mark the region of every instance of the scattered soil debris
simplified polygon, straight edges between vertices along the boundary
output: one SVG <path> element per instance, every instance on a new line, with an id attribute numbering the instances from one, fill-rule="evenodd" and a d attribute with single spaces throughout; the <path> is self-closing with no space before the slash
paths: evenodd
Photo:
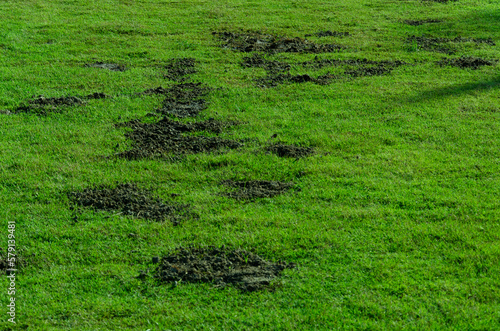
<path id="1" fill-rule="evenodd" d="M 48 98 L 42 95 L 36 96 L 29 100 L 23 105 L 19 106 L 12 111 L 15 113 L 34 113 L 40 115 L 45 115 L 51 112 L 58 112 L 59 107 L 68 107 L 82 105 L 86 103 L 86 100 L 96 99 L 100 99 L 109 98 L 106 94 L 97 92 L 92 94 L 85 96 L 50 97 Z"/>
<path id="2" fill-rule="evenodd" d="M 442 66 L 453 66 L 458 67 L 463 69 L 468 68 L 474 69 L 478 69 L 482 66 L 492 66 L 496 64 L 499 60 L 488 60 L 480 58 L 474 57 L 461 57 L 454 59 L 444 59 L 436 63 Z"/>
<path id="3" fill-rule="evenodd" d="M 69 192 L 68 195 L 71 201 L 82 207 L 90 207 L 96 210 L 115 211 L 121 211 L 120 214 L 129 215 L 137 218 L 148 219 L 161 222 L 167 220 L 171 221 L 174 225 L 178 225 L 182 220 L 189 218 L 197 218 L 190 210 L 190 206 L 174 203 L 168 203 L 152 195 L 150 191 L 138 188 L 134 183 L 122 183 L 114 187 L 106 185 L 97 186 L 93 188 L 89 188 L 82 191 Z"/>
<path id="4" fill-rule="evenodd" d="M 419 26 L 425 24 L 436 23 L 440 23 L 444 22 L 442 20 L 434 19 L 427 19 L 423 20 L 404 20 L 403 22 L 408 25 L 415 26 Z"/>
<path id="5" fill-rule="evenodd" d="M 304 68 L 319 69 L 330 66 L 364 66 L 373 65 L 391 67 L 397 67 L 408 64 L 400 60 L 388 61 L 379 61 L 369 60 L 365 58 L 359 59 L 320 59 L 316 56 L 314 60 L 302 62 L 301 64 Z"/>
<path id="6" fill-rule="evenodd" d="M 157 110 L 160 113 L 177 117 L 195 117 L 202 111 L 207 108 L 207 101 L 202 98 L 209 93 L 211 89 L 205 86 L 201 83 L 181 83 L 168 88 L 159 87 L 147 90 L 141 93 L 143 95 L 150 95 L 155 94 L 164 95 L 165 97 L 161 108 Z"/>
<path id="7" fill-rule="evenodd" d="M 195 64 L 196 66 L 196 60 L 193 58 L 181 58 L 177 59 L 173 59 L 166 65 L 167 73 L 164 77 L 171 80 L 176 81 L 183 81 L 187 79 L 186 75 L 187 76 L 196 73 Z"/>
<path id="8" fill-rule="evenodd" d="M 327 31 L 319 31 L 315 33 L 311 34 L 306 34 L 305 37 L 309 37 L 313 36 L 320 37 L 330 37 L 328 36 L 337 37 L 345 37 L 350 36 L 349 32 L 342 32 L 326 30 Z"/>
<path id="9" fill-rule="evenodd" d="M 268 261 L 257 255 L 242 249 L 230 249 L 223 246 L 220 248 L 212 246 L 202 247 L 179 248 L 172 254 L 161 259 L 160 264 L 157 268 L 154 276 L 162 282 L 168 282 L 177 284 L 177 282 L 202 283 L 212 283 L 217 287 L 221 288 L 231 285 L 242 291 L 247 292 L 262 290 L 273 290 L 271 283 L 276 277 L 280 276 L 284 269 L 288 269 L 295 268 L 295 264 L 281 261 L 274 263 Z"/>
<path id="10" fill-rule="evenodd" d="M 261 181 L 257 180 L 253 181 L 241 181 L 225 180 L 220 183 L 229 187 L 236 188 L 236 191 L 225 192 L 220 195 L 225 196 L 239 200 L 254 200 L 257 198 L 270 198 L 284 193 L 293 187 L 294 183 L 289 182 L 269 181 Z"/>
<path id="11" fill-rule="evenodd" d="M 242 67 L 258 67 L 263 68 L 269 72 L 273 73 L 290 71 L 291 65 L 285 62 L 273 61 L 267 60 L 260 54 L 253 54 L 252 56 L 243 58 Z"/>
<path id="12" fill-rule="evenodd" d="M 85 64 L 85 67 L 91 67 L 96 68 L 107 69 L 113 71 L 119 71 L 121 72 L 126 70 L 128 69 L 124 66 L 119 64 L 112 63 L 94 62 L 96 63 L 89 64 Z"/>
<path id="13" fill-rule="evenodd" d="M 290 38 L 281 36 L 276 36 L 268 34 L 262 34 L 258 32 L 234 33 L 230 32 L 213 32 L 213 35 L 217 36 L 221 41 L 223 47 L 242 52 L 255 52 L 278 53 L 283 52 L 306 53 L 320 53 L 337 52 L 345 48 L 344 46 L 333 44 L 318 44 L 298 37 L 294 38 Z"/>
<path id="14" fill-rule="evenodd" d="M 215 133 L 220 133 L 224 129 L 237 124 L 234 122 L 222 122 L 211 119 L 207 121 L 194 123 L 182 123 L 165 118 L 155 123 L 142 123 L 138 120 L 117 124 L 118 127 L 125 126 L 134 129 L 124 135 L 132 141 L 132 149 L 118 154 L 118 156 L 131 160 L 146 158 L 151 158 L 162 157 L 168 154 L 172 154 L 179 155 L 184 154 L 208 152 L 225 148 L 230 149 L 234 149 L 243 145 L 239 142 L 215 137 L 208 137 L 201 135 L 184 135 L 188 133 L 203 131 Z"/>
<path id="15" fill-rule="evenodd" d="M 456 49 L 454 48 L 453 44 L 470 42 L 468 43 L 485 44 L 490 46 L 494 46 L 496 45 L 492 38 L 466 38 L 459 36 L 455 38 L 447 38 L 427 36 L 418 36 L 412 35 L 406 39 L 406 42 L 410 44 L 415 44 L 419 48 L 423 50 L 444 53 L 450 55 L 456 53 Z"/>
<path id="16" fill-rule="evenodd" d="M 312 82 L 321 85 L 327 85 L 332 81 L 340 78 L 340 76 L 329 74 L 322 75 L 315 78 L 307 74 L 292 75 L 288 73 L 286 74 L 274 74 L 268 75 L 264 77 L 256 79 L 257 85 L 261 87 L 275 87 L 281 84 L 288 83 L 301 83 Z"/>
<path id="17" fill-rule="evenodd" d="M 308 156 L 314 154 L 314 149 L 309 147 L 303 147 L 292 145 L 288 145 L 277 143 L 266 148 L 266 151 L 270 152 L 280 157 L 300 158 Z"/>
<path id="18" fill-rule="evenodd" d="M 421 1 L 428 2 L 432 2 L 443 3 L 456 2 L 459 0 L 423 0 Z"/>

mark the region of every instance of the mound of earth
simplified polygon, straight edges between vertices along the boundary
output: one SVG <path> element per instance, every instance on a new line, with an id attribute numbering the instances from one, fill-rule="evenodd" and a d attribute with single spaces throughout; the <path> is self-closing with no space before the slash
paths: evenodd
<path id="1" fill-rule="evenodd" d="M 480 58 L 474 57 L 461 57 L 454 59 L 444 59 L 436 63 L 442 66 L 451 66 L 458 67 L 462 69 L 469 68 L 474 69 L 478 69 L 482 66 L 492 66 L 496 64 L 499 60 L 488 60 Z"/>
<path id="2" fill-rule="evenodd" d="M 424 24 L 435 23 L 439 23 L 443 22 L 442 20 L 432 19 L 426 19 L 422 20 L 404 20 L 403 22 L 408 25 L 415 26 L 419 26 Z"/>
<path id="3" fill-rule="evenodd" d="M 94 62 L 96 63 L 89 64 L 85 64 L 85 67 L 91 67 L 96 68 L 107 69 L 113 71 L 124 71 L 128 69 L 124 66 L 119 64 L 112 63 Z"/>
<path id="4" fill-rule="evenodd" d="M 256 67 L 263 68 L 269 72 L 273 73 L 290 71 L 291 65 L 285 62 L 273 61 L 267 60 L 260 54 L 253 54 L 252 56 L 243 58 L 243 62 L 240 64 L 244 67 Z"/>
<path id="5" fill-rule="evenodd" d="M 97 99 L 102 99 L 110 97 L 102 93 L 97 92 L 84 96 L 51 97 L 48 98 L 42 95 L 36 96 L 31 99 L 26 101 L 24 105 L 19 106 L 12 111 L 15 113 L 32 113 L 40 115 L 45 115 L 51 112 L 57 112 L 60 107 L 66 107 L 77 106 L 85 104 L 86 100 Z"/>
<path id="6" fill-rule="evenodd" d="M 162 282 L 167 282 L 212 283 L 219 287 L 224 287 L 228 285 L 234 286 L 242 291 L 254 291 L 266 289 L 273 290 L 271 282 L 277 277 L 286 269 L 294 268 L 296 264 L 281 262 L 273 263 L 265 260 L 259 256 L 250 252 L 239 249 L 231 249 L 224 247 L 219 248 L 212 246 L 207 247 L 202 247 L 180 248 L 174 253 L 161 259 L 160 263 L 155 272 L 155 277 Z"/>
<path id="7" fill-rule="evenodd" d="M 207 101 L 203 98 L 212 90 L 208 87 L 206 87 L 201 83 L 181 83 L 168 88 L 159 87 L 147 90 L 139 94 L 146 95 L 157 94 L 165 96 L 161 108 L 157 110 L 160 113 L 177 117 L 195 117 L 202 111 L 207 108 Z"/>
<path id="8" fill-rule="evenodd" d="M 293 145 L 288 145 L 277 143 L 267 147 L 266 150 L 280 157 L 300 158 L 308 156 L 314 154 L 313 148 L 307 147 L 301 147 Z"/>
<path id="9" fill-rule="evenodd" d="M 175 155 L 208 152 L 225 148 L 230 149 L 234 149 L 239 147 L 243 144 L 232 140 L 223 139 L 216 137 L 208 137 L 201 135 L 186 135 L 186 133 L 205 131 L 215 133 L 220 133 L 224 129 L 237 124 L 234 122 L 222 122 L 211 119 L 207 121 L 194 123 L 182 123 L 165 118 L 155 123 L 143 123 L 137 120 L 124 123 L 117 124 L 118 127 L 123 126 L 133 129 L 124 135 L 132 141 L 132 149 L 118 154 L 118 156 L 131 160 L 146 158 L 152 158 L 165 156 L 167 154 L 177 154 Z"/>
<path id="10" fill-rule="evenodd" d="M 195 64 L 196 66 L 196 60 L 193 58 L 180 58 L 178 59 L 173 59 L 166 65 L 167 73 L 165 76 L 165 78 L 175 81 L 182 81 L 186 79 L 186 76 L 196 73 Z"/>
<path id="11" fill-rule="evenodd" d="M 220 183 L 224 185 L 236 189 L 236 190 L 221 193 L 221 195 L 225 196 L 239 200 L 253 200 L 257 198 L 270 198 L 284 193 L 293 187 L 294 183 L 289 182 L 269 181 L 261 181 L 257 180 L 251 181 L 241 181 L 225 180 Z"/>
<path id="12" fill-rule="evenodd" d="M 320 37 L 330 37 L 328 36 L 337 37 L 346 37 L 350 35 L 348 32 L 342 32 L 326 30 L 327 31 L 319 31 L 315 33 L 311 34 L 306 34 L 305 37 L 309 37 L 313 36 Z"/>
<path id="13" fill-rule="evenodd" d="M 318 44 L 298 37 L 294 38 L 290 38 L 281 36 L 276 36 L 268 34 L 262 34 L 259 32 L 247 32 L 243 33 L 223 32 L 213 32 L 213 34 L 219 38 L 222 44 L 222 47 L 242 52 L 255 52 L 278 53 L 284 52 L 303 53 L 320 53 L 337 52 L 345 48 L 344 46 L 333 44 Z"/>
<path id="14" fill-rule="evenodd" d="M 119 211 L 125 215 L 129 215 L 137 218 L 148 219 L 156 221 L 163 221 L 168 220 L 177 226 L 184 219 L 197 217 L 190 210 L 189 205 L 185 205 L 172 203 L 168 203 L 155 196 L 149 191 L 144 189 L 139 189 L 134 183 L 123 183 L 113 187 L 106 185 L 102 185 L 80 191 L 69 192 L 68 196 L 70 200 L 79 206 L 86 207 L 90 207 L 96 210 L 115 211 Z"/>
<path id="15" fill-rule="evenodd" d="M 416 44 L 418 48 L 423 50 L 430 51 L 445 53 L 450 55 L 456 53 L 456 49 L 454 48 L 453 44 L 460 43 L 466 43 L 485 44 L 491 46 L 495 46 L 495 42 L 490 38 L 467 38 L 459 36 L 455 38 L 449 38 L 426 36 L 418 36 L 412 35 L 407 38 L 406 41 L 409 44 Z"/>

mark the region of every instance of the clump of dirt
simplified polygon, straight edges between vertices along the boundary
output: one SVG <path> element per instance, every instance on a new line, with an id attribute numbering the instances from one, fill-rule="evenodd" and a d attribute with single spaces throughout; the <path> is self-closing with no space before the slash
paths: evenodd
<path id="1" fill-rule="evenodd" d="M 125 136 L 132 141 L 132 149 L 126 151 L 118 154 L 117 156 L 131 160 L 146 158 L 154 158 L 166 156 L 168 154 L 180 155 L 207 152 L 223 149 L 234 149 L 243 145 L 236 141 L 224 139 L 217 137 L 208 137 L 201 135 L 185 135 L 189 133 L 204 131 L 215 133 L 221 133 L 224 129 L 237 124 L 234 122 L 222 122 L 211 119 L 207 121 L 194 123 L 182 123 L 164 118 L 156 123 L 143 123 L 137 120 L 124 123 L 117 124 L 118 127 L 123 126 L 134 129 L 126 133 Z"/>
<path id="2" fill-rule="evenodd" d="M 123 183 L 113 187 L 106 185 L 102 185 L 80 191 L 69 192 L 68 196 L 70 200 L 79 206 L 86 207 L 90 207 L 96 210 L 115 211 L 121 211 L 121 214 L 128 215 L 138 218 L 147 219 L 161 222 L 167 220 L 171 221 L 174 225 L 178 225 L 182 220 L 189 218 L 197 218 L 190 210 L 190 206 L 181 204 L 166 202 L 155 196 L 149 191 L 144 189 L 139 189 L 134 183 Z"/>
<path id="3" fill-rule="evenodd" d="M 207 108 L 207 102 L 203 97 L 209 93 L 211 89 L 205 86 L 201 83 L 181 83 L 168 88 L 159 87 L 147 90 L 141 93 L 143 95 L 150 95 L 155 94 L 164 95 L 165 97 L 161 108 L 156 111 L 165 115 L 169 115 L 181 118 L 186 117 L 195 117 L 202 111 Z"/>
<path id="4" fill-rule="evenodd" d="M 124 66 L 119 64 L 112 63 L 94 62 L 96 63 L 89 64 L 85 64 L 85 67 L 91 67 L 96 68 L 107 69 L 113 71 L 119 71 L 121 72 L 126 70 L 128 69 Z"/>
<path id="5" fill-rule="evenodd" d="M 474 57 L 461 57 L 454 59 L 444 59 L 436 63 L 442 66 L 453 66 L 458 67 L 462 69 L 469 68 L 474 69 L 478 69 L 482 66 L 492 66 L 496 64 L 499 60 L 488 60 L 480 58 Z"/>
<path id="6" fill-rule="evenodd" d="M 350 36 L 349 32 L 344 32 L 325 30 L 327 31 L 319 31 L 315 33 L 311 34 L 306 34 L 305 37 L 309 37 L 313 36 L 320 37 L 330 37 L 328 36 L 337 37 L 345 37 Z"/>
<path id="7" fill-rule="evenodd" d="M 455 38 L 449 38 L 426 36 L 418 36 L 412 35 L 407 38 L 406 41 L 409 44 L 414 44 L 418 48 L 423 50 L 444 53 L 449 55 L 453 54 L 457 51 L 453 45 L 459 43 L 466 43 L 485 44 L 490 46 L 494 46 L 496 45 L 492 38 L 467 38 L 459 36 Z"/>
<path id="8" fill-rule="evenodd" d="M 415 26 L 419 26 L 425 24 L 436 23 L 440 23 L 444 22 L 442 20 L 434 19 L 426 19 L 422 20 L 404 20 L 403 22 L 408 25 Z"/>
<path id="9" fill-rule="evenodd" d="M 298 37 L 292 38 L 267 34 L 262 34 L 259 32 L 246 32 L 242 33 L 224 32 L 214 32 L 212 33 L 222 41 L 222 47 L 242 52 L 255 52 L 278 53 L 283 52 L 306 53 L 320 53 L 337 52 L 345 48 L 344 46 L 333 44 L 318 44 Z"/>
<path id="10" fill-rule="evenodd" d="M 266 151 L 270 152 L 280 157 L 300 158 L 308 156 L 314 154 L 314 149 L 309 147 L 303 147 L 292 145 L 288 145 L 277 143 L 266 148 Z"/>
<path id="11" fill-rule="evenodd" d="M 200 283 L 214 283 L 216 287 L 224 287 L 230 285 L 234 286 L 242 291 L 247 292 L 262 290 L 273 290 L 271 282 L 277 277 L 286 269 L 294 268 L 296 264 L 280 261 L 276 263 L 270 262 L 257 255 L 242 249 L 230 249 L 223 246 L 220 248 L 212 246 L 207 247 L 201 247 L 179 248 L 172 254 L 161 259 L 160 263 L 155 272 L 155 277 L 162 282 L 166 282 L 175 283 L 179 282 Z"/>
<path id="12" fill-rule="evenodd" d="M 261 54 L 254 54 L 249 57 L 244 57 L 241 65 L 244 67 L 258 67 L 263 68 L 267 71 L 272 73 L 283 72 L 289 71 L 291 69 L 291 65 L 289 63 L 283 62 L 266 60 Z"/>
<path id="13" fill-rule="evenodd" d="M 167 73 L 164 77 L 171 80 L 176 81 L 183 81 L 187 79 L 186 75 L 187 76 L 197 72 L 195 68 L 196 64 L 196 60 L 193 58 L 181 58 L 177 59 L 173 59 L 166 65 Z"/>
<path id="14" fill-rule="evenodd" d="M 258 180 L 250 181 L 241 181 L 225 180 L 220 183 L 224 185 L 230 187 L 237 189 L 235 190 L 221 193 L 221 195 L 225 196 L 239 200 L 254 200 L 258 198 L 270 198 L 284 193 L 293 187 L 294 183 L 289 182 L 269 181 L 262 181 Z"/>
<path id="15" fill-rule="evenodd" d="M 82 105 L 86 103 L 86 100 L 96 99 L 100 99 L 109 98 L 106 94 L 98 92 L 84 96 L 50 97 L 48 98 L 42 95 L 36 96 L 29 100 L 27 100 L 25 104 L 19 106 L 12 111 L 15 113 L 34 113 L 40 115 L 45 115 L 51 112 L 58 112 L 60 107 L 69 107 Z"/>

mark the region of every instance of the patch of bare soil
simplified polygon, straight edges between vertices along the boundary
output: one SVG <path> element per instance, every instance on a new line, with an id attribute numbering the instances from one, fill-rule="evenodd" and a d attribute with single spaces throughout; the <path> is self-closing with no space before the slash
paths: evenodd
<path id="1" fill-rule="evenodd" d="M 128 69 L 124 66 L 119 64 L 112 63 L 94 62 L 96 63 L 89 64 L 85 64 L 85 67 L 89 67 L 96 68 L 105 69 L 113 71 L 119 71 L 121 72 L 126 70 Z"/>
<path id="2" fill-rule="evenodd" d="M 194 117 L 207 108 L 208 103 L 204 97 L 212 90 L 201 83 L 181 83 L 168 88 L 159 87 L 147 90 L 141 93 L 143 95 L 150 95 L 154 94 L 161 95 L 165 96 L 161 109 L 156 110 L 160 113 L 181 118 L 184 117 Z"/>
<path id="3" fill-rule="evenodd" d="M 449 38 L 426 36 L 418 36 L 412 35 L 407 38 L 406 41 L 408 44 L 412 44 L 416 45 L 419 49 L 443 53 L 450 55 L 456 53 L 456 49 L 454 44 L 461 43 L 466 43 L 485 44 L 490 46 L 494 46 L 496 45 L 492 38 L 466 38 L 461 36 L 454 38 Z"/>
<path id="4" fill-rule="evenodd" d="M 86 100 L 110 98 L 103 93 L 95 93 L 84 96 L 78 96 L 56 97 L 50 97 L 48 98 L 42 95 L 36 96 L 31 99 L 26 101 L 25 104 L 19 106 L 13 110 L 13 113 L 31 113 L 39 115 L 45 115 L 52 112 L 60 112 L 60 107 L 69 107 L 82 105 L 86 103 Z"/>
<path id="5" fill-rule="evenodd" d="M 225 180 L 220 183 L 236 190 L 234 190 L 221 193 L 221 195 L 240 200 L 248 200 L 252 201 L 258 198 L 270 198 L 284 193 L 293 187 L 294 183 L 289 182 L 269 181 L 262 181 L 258 180 L 250 181 L 241 181 Z"/>
<path id="6" fill-rule="evenodd" d="M 172 254 L 162 258 L 155 272 L 155 276 L 159 281 L 173 283 L 181 282 L 194 283 L 212 283 L 217 287 L 224 287 L 231 285 L 242 291 L 247 292 L 262 290 L 274 290 L 271 282 L 282 274 L 283 270 L 294 268 L 296 264 L 279 261 L 275 263 L 267 261 L 261 257 L 245 250 L 239 249 L 230 249 L 223 246 L 220 248 L 212 246 L 200 247 L 180 248 Z"/>
<path id="7" fill-rule="evenodd" d="M 306 34 L 305 37 L 313 37 L 311 36 L 320 37 L 345 37 L 350 36 L 349 32 L 344 32 L 325 30 L 327 31 L 319 31 L 315 33 L 311 34 Z"/>
<path id="8" fill-rule="evenodd" d="M 132 149 L 116 155 L 130 160 L 146 158 L 154 158 L 163 157 L 169 154 L 179 155 L 208 152 L 223 149 L 234 149 L 243 145 L 239 142 L 215 137 L 208 137 L 201 135 L 189 135 L 187 134 L 202 131 L 220 134 L 223 130 L 236 124 L 235 122 L 222 122 L 211 119 L 207 121 L 194 123 L 183 123 L 164 118 L 156 123 L 143 123 L 137 120 L 124 123 L 117 124 L 118 127 L 123 126 L 133 129 L 133 131 L 126 132 L 125 136 L 132 141 Z"/>
<path id="9" fill-rule="evenodd" d="M 267 71 L 272 73 L 283 72 L 289 71 L 291 69 L 291 65 L 289 63 L 276 61 L 266 60 L 263 55 L 255 53 L 252 56 L 243 58 L 242 66 L 247 68 L 252 67 L 256 67 L 263 68 Z"/>
<path id="10" fill-rule="evenodd" d="M 300 158 L 309 156 L 314 154 L 314 149 L 309 147 L 303 147 L 292 145 L 288 145 L 277 143 L 266 148 L 266 151 L 270 152 L 280 157 Z"/>
<path id="11" fill-rule="evenodd" d="M 292 38 L 267 34 L 262 34 L 259 32 L 245 32 L 241 33 L 225 32 L 213 32 L 213 35 L 219 38 L 222 47 L 241 52 L 255 52 L 278 53 L 284 52 L 303 53 L 322 53 L 337 52 L 345 48 L 344 46 L 333 44 L 318 44 L 308 40 L 297 37 L 296 38 Z"/>
<path id="12" fill-rule="evenodd" d="M 188 76 L 196 72 L 195 65 L 196 67 L 196 60 L 193 58 L 180 58 L 178 59 L 173 59 L 166 65 L 167 73 L 164 77 L 171 80 L 176 81 L 182 81 L 186 80 Z"/>
<path id="13" fill-rule="evenodd" d="M 117 211 L 124 215 L 129 215 L 133 217 L 163 222 L 167 220 L 171 221 L 174 225 L 178 225 L 181 221 L 190 218 L 197 218 L 190 210 L 190 206 L 170 202 L 166 202 L 155 196 L 150 191 L 143 189 L 139 189 L 134 183 L 123 183 L 113 187 L 106 185 L 102 185 L 80 191 L 69 192 L 68 196 L 72 202 L 82 207 L 89 207 L 94 209 L 115 212 Z"/>
<path id="14" fill-rule="evenodd" d="M 426 19 L 422 20 L 404 20 L 403 22 L 408 25 L 414 26 L 418 26 L 426 24 L 436 23 L 440 23 L 444 22 L 442 20 L 434 19 Z"/>
<path id="15" fill-rule="evenodd" d="M 492 66 L 496 64 L 499 60 L 490 60 L 474 57 L 459 57 L 461 58 L 449 59 L 444 59 L 436 63 L 442 66 L 451 66 L 458 67 L 462 69 L 470 68 L 471 69 L 478 69 L 483 66 Z"/>

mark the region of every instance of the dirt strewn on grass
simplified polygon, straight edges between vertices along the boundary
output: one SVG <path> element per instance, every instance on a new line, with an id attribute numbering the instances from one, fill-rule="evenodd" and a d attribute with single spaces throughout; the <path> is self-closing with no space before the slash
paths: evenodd
<path id="1" fill-rule="evenodd" d="M 345 48 L 344 46 L 333 44 L 318 44 L 308 40 L 297 37 L 293 38 L 268 34 L 263 34 L 259 32 L 244 32 L 240 33 L 226 32 L 213 32 L 214 36 L 218 37 L 222 44 L 222 47 L 241 52 L 255 52 L 278 53 L 284 52 L 303 53 L 322 53 L 337 52 Z"/>
<path id="2" fill-rule="evenodd" d="M 253 200 L 257 198 L 270 198 L 284 193 L 293 187 L 294 183 L 289 182 L 269 181 L 254 180 L 252 181 L 241 181 L 225 180 L 220 183 L 236 190 L 234 190 L 221 193 L 221 195 L 240 200 Z"/>
<path id="3" fill-rule="evenodd" d="M 437 23 L 441 23 L 443 22 L 442 20 L 434 19 L 425 19 L 421 20 L 404 20 L 403 22 L 408 25 L 415 26 L 419 26 L 425 24 Z"/>
<path id="4" fill-rule="evenodd" d="M 244 67 L 258 67 L 263 68 L 268 71 L 272 73 L 283 72 L 289 71 L 291 69 L 291 65 L 289 63 L 276 61 L 266 60 L 263 55 L 256 53 L 249 57 L 244 57 L 241 65 Z"/>
<path id="5" fill-rule="evenodd" d="M 90 67 L 94 68 L 107 69 L 113 71 L 124 71 L 128 69 L 123 65 L 118 64 L 114 63 L 108 63 L 98 62 L 94 62 L 96 63 L 86 64 L 85 63 L 85 67 Z"/>
<path id="6" fill-rule="evenodd" d="M 181 81 L 186 80 L 188 76 L 196 72 L 195 66 L 197 61 L 193 58 L 180 58 L 178 59 L 173 59 L 166 65 L 167 73 L 164 77 L 171 80 L 176 81 Z"/>
<path id="7" fill-rule="evenodd" d="M 325 30 L 327 31 L 319 31 L 315 33 L 311 34 L 306 34 L 305 37 L 309 37 L 313 36 L 320 37 L 330 37 L 328 36 L 337 37 L 345 37 L 350 36 L 349 32 L 344 32 Z"/>
<path id="8" fill-rule="evenodd" d="M 224 122 L 212 120 L 201 122 L 188 124 L 170 120 L 168 118 L 164 118 L 156 123 L 142 123 L 138 120 L 117 124 L 118 127 L 122 126 L 131 127 L 133 131 L 128 132 L 124 135 L 133 142 L 132 149 L 118 154 L 118 156 L 131 160 L 145 158 L 153 158 L 162 157 L 168 154 L 176 154 L 174 155 L 208 152 L 223 149 L 234 149 L 243 145 L 239 142 L 215 137 L 208 137 L 200 135 L 185 135 L 189 133 L 203 131 L 219 133 L 223 130 L 236 124 L 235 122 Z"/>
<path id="9" fill-rule="evenodd" d="M 139 189 L 134 183 L 122 183 L 113 187 L 106 185 L 102 185 L 80 191 L 69 192 L 68 195 L 71 201 L 79 206 L 92 208 L 96 210 L 117 211 L 124 215 L 129 215 L 137 218 L 148 219 L 156 221 L 164 221 L 169 220 L 176 226 L 183 220 L 189 218 L 196 218 L 196 215 L 190 211 L 190 206 L 176 203 L 166 202 L 155 196 L 150 191 L 143 189 Z"/>
<path id="10" fill-rule="evenodd" d="M 459 36 L 455 38 L 450 38 L 427 36 L 417 36 L 413 35 L 406 38 L 406 43 L 416 45 L 419 49 L 443 53 L 451 55 L 457 52 L 453 44 L 462 43 L 466 43 L 485 44 L 490 46 L 494 46 L 496 45 L 492 38 L 467 38 Z"/>
<path id="11" fill-rule="evenodd" d="M 231 249 L 223 247 L 220 248 L 212 246 L 207 247 L 202 247 L 180 248 L 172 254 L 162 258 L 159 265 L 156 270 L 155 277 L 162 282 L 166 282 L 175 283 L 179 282 L 200 283 L 212 283 L 218 287 L 224 287 L 230 285 L 234 286 L 242 291 L 248 292 L 267 289 L 272 290 L 273 288 L 271 284 L 272 280 L 280 276 L 284 269 L 294 268 L 295 264 L 283 262 L 272 263 L 253 253 L 240 249 Z"/>
<path id="12" fill-rule="evenodd" d="M 298 146 L 277 143 L 267 147 L 266 150 L 280 157 L 300 158 L 309 156 L 314 154 L 314 149 L 309 147 L 302 147 Z"/>
<path id="13" fill-rule="evenodd" d="M 459 57 L 461 58 L 449 59 L 451 58 L 441 60 L 437 62 L 438 65 L 445 66 L 451 66 L 458 67 L 462 69 L 469 68 L 474 69 L 478 69 L 483 66 L 492 66 L 499 62 L 496 60 L 490 60 L 474 57 Z"/>
<path id="14" fill-rule="evenodd" d="M 31 99 L 26 101 L 23 105 L 16 107 L 13 111 L 13 113 L 31 113 L 39 115 L 45 115 L 52 112 L 60 112 L 60 107 L 69 107 L 82 105 L 86 103 L 86 100 L 99 99 L 110 98 L 106 94 L 98 92 L 84 96 L 77 96 L 55 97 L 46 97 L 42 95 L 36 96 Z"/>

